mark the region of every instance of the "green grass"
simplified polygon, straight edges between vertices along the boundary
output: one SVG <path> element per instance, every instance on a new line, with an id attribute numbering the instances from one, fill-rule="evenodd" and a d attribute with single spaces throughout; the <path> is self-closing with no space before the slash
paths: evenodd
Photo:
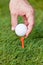
<path id="1" fill-rule="evenodd" d="M 25 41 L 25 47 L 23 50 L 21 47 L 21 43 L 19 39 L 20 38 L 16 36 L 14 31 L 13 33 L 11 30 L 11 28 L 10 15 L 8 6 L 9 2 L 9 0 L 0 0 L 0 65 L 43 65 L 43 0 L 29 0 L 29 1 L 34 8 L 35 10 L 35 24 L 34 28 L 32 32 L 29 36 Z M 19 17 L 19 23 L 23 21 L 21 17 Z"/>

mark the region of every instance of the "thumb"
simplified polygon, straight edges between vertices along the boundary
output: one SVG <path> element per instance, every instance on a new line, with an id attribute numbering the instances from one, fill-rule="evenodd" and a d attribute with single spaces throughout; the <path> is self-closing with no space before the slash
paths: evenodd
<path id="1" fill-rule="evenodd" d="M 28 33 L 26 33 L 25 36 L 26 39 L 28 37 Z"/>

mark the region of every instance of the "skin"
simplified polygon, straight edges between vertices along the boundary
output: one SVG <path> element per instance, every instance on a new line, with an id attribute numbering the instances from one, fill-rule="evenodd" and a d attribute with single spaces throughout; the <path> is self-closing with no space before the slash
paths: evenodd
<path id="1" fill-rule="evenodd" d="M 25 38 L 27 38 L 31 32 L 33 28 L 34 22 L 34 11 L 33 7 L 29 4 L 27 0 L 10 0 L 9 7 L 10 12 L 11 16 L 11 22 L 12 28 L 10 29 L 15 30 L 16 25 L 17 27 L 18 21 L 18 16 L 22 16 L 24 19 L 24 23 L 27 27 L 28 28 L 27 32 L 25 36 Z"/>

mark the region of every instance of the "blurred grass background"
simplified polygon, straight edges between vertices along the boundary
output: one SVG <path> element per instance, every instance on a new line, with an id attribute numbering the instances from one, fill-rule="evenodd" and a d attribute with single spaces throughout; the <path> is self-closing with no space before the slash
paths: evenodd
<path id="1" fill-rule="evenodd" d="M 19 39 L 20 38 L 16 36 L 14 31 L 13 33 L 11 30 L 10 14 L 9 11 L 9 7 L 8 3 L 9 5 L 9 0 L 0 0 L 0 65 L 43 65 L 43 0 L 29 0 L 30 4 L 34 7 L 35 11 L 35 24 L 34 28 L 32 32 L 29 36 L 25 41 L 25 47 L 23 50 L 21 47 L 21 43 Z M 22 22 L 23 21 L 21 17 L 19 17 L 18 21 L 19 19 L 19 22 Z"/>

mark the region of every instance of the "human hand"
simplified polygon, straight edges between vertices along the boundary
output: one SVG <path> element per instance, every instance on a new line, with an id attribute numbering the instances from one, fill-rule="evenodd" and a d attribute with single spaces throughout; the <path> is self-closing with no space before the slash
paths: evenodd
<path id="1" fill-rule="evenodd" d="M 28 37 L 32 30 L 34 23 L 34 10 L 30 4 L 29 4 L 27 0 L 10 0 L 9 9 L 10 9 L 11 19 L 12 30 L 15 30 L 16 25 L 17 27 L 18 21 L 18 16 L 23 16 L 24 20 L 24 24 L 26 25 L 28 29 L 26 34 L 25 37 L 26 39 Z"/>

